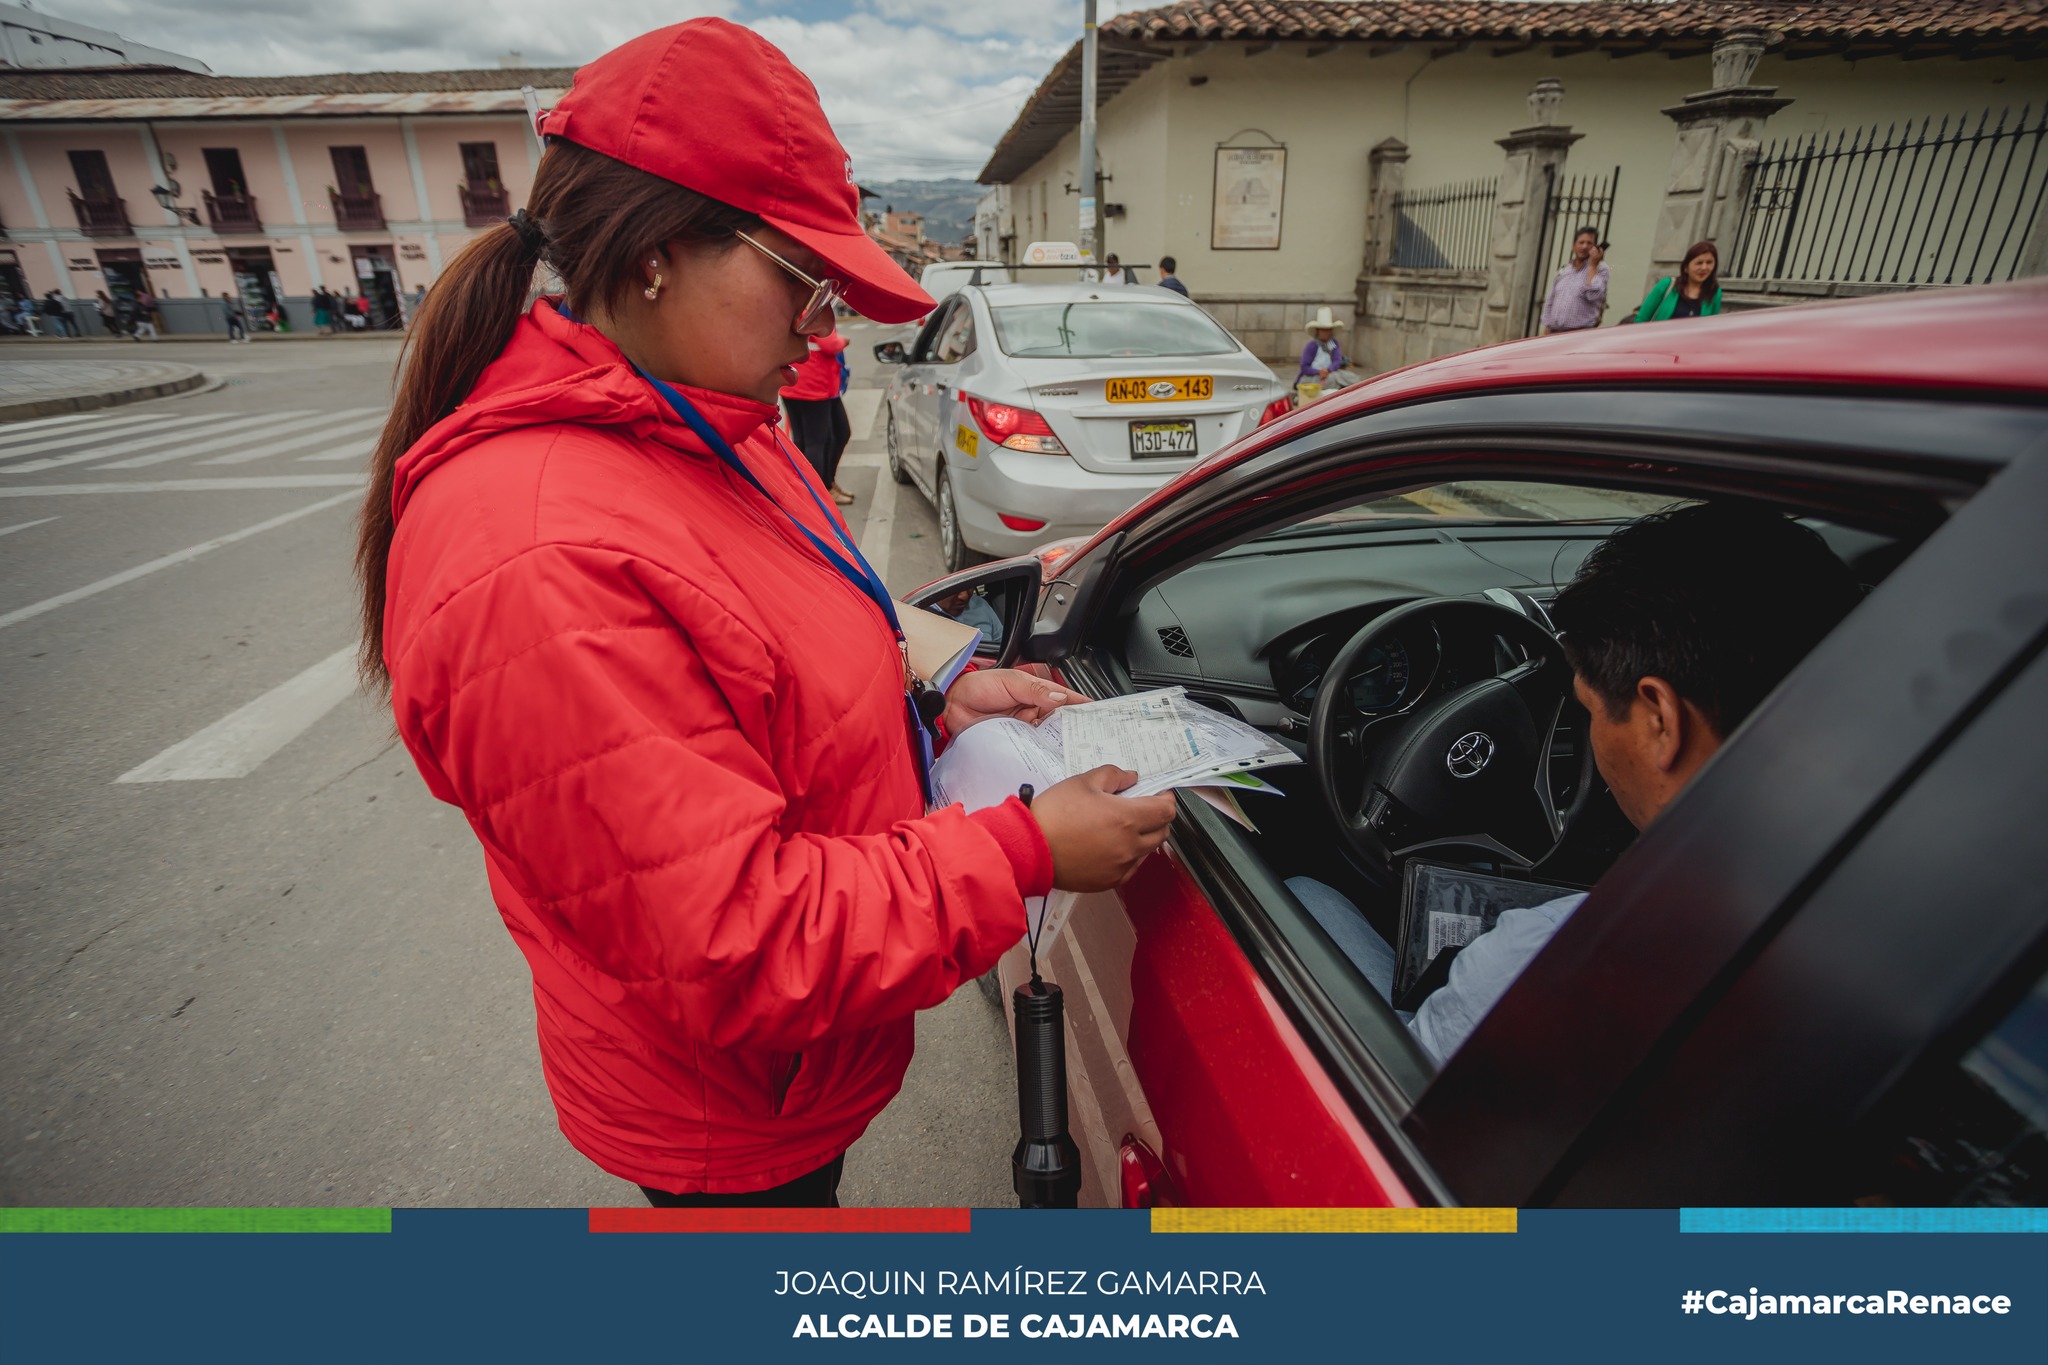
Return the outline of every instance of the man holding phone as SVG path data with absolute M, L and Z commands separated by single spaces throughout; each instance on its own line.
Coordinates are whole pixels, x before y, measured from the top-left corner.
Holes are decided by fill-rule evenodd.
M 1603 259 L 1607 243 L 1600 241 L 1597 227 L 1583 226 L 1575 233 L 1571 262 L 1559 270 L 1549 290 L 1541 316 L 1543 334 L 1574 331 L 1598 326 L 1604 313 L 1610 275 Z

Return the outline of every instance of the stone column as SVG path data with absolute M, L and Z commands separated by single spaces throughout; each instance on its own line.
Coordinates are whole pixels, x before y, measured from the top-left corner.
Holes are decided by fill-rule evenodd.
M 1714 89 L 1687 96 L 1680 105 L 1662 110 L 1677 126 L 1676 142 L 1651 246 L 1651 265 L 1643 293 L 1678 270 L 1686 248 L 1697 240 L 1713 240 L 1721 249 L 1725 274 L 1746 205 L 1763 127 L 1769 117 L 1794 101 L 1776 94 L 1777 87 L 1748 85 L 1767 43 L 1763 34 L 1746 30 L 1725 36 L 1713 49 Z
M 1585 136 L 1553 122 L 1563 95 L 1563 84 L 1554 77 L 1540 80 L 1527 98 L 1534 123 L 1496 141 L 1505 153 L 1490 244 L 1487 290 L 1479 335 L 1480 345 L 1525 336 L 1530 300 L 1537 270 L 1550 187 L 1561 172 L 1572 144 Z
M 1389 266 L 1395 246 L 1395 228 L 1393 202 L 1404 186 L 1405 170 L 1410 154 L 1407 144 L 1390 136 L 1374 146 L 1369 154 L 1368 215 L 1368 238 L 1364 274 L 1381 272 Z

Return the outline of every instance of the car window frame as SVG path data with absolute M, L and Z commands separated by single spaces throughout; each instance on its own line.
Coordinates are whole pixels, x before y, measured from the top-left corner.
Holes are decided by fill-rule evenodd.
M 907 364 L 933 364 L 931 356 L 937 340 L 952 314 L 964 302 L 957 292 L 942 301 L 916 337 Z
M 963 292 L 954 296 L 957 304 L 934 339 L 934 354 L 928 363 L 947 366 L 957 365 L 975 354 L 977 348 L 978 328 L 971 302 Z M 956 318 L 963 320 L 965 329 L 963 349 L 956 355 L 946 356 L 939 351 L 952 329 Z
M 1447 408 L 1471 406 L 1469 395 L 1364 414 L 1365 420 L 1307 434 L 1256 459 L 1189 507 L 1162 506 L 1128 520 L 1067 563 L 1034 624 L 1035 658 L 1072 618 L 1087 620 L 1099 602 L 1134 601 L 1190 563 L 1295 519 L 1293 512 L 1454 479 L 1557 477 L 1557 457 L 1576 456 L 1590 473 L 1562 479 L 1630 486 L 1627 470 L 1653 464 L 1655 490 L 1696 494 L 1770 493 L 1777 478 L 1820 476 L 1840 501 L 1805 497 L 1793 506 L 1848 523 L 1910 516 L 1904 504 L 1966 499 L 2008 459 L 1955 416 L 1964 410 L 2006 418 L 2016 409 L 2031 415 L 2018 428 L 2048 431 L 2048 417 L 2023 405 L 1943 401 L 1919 395 L 1910 401 L 1936 404 L 1951 439 L 1901 460 L 1897 443 L 1843 464 L 1839 451 L 1871 438 L 1871 423 L 1842 422 L 1844 412 L 1869 405 L 1822 401 L 1832 396 L 1799 396 L 1819 408 L 1774 446 L 1759 450 L 1746 432 L 1729 441 L 1674 409 L 1684 429 L 1658 431 L 1656 421 L 1631 422 L 1628 409 L 1660 395 L 1604 396 L 1590 411 L 1611 421 L 1582 420 L 1574 442 L 1560 441 L 1559 422 L 1484 413 L 1492 440 L 1442 435 Z M 1430 1124 L 1413 1131 L 1408 1121 L 1433 1085 L 1403 1078 L 1399 1050 L 1384 1047 L 1384 1019 L 1361 1031 L 1354 1017 L 1378 1012 L 1345 982 L 1348 961 L 1331 976 L 1333 949 L 1273 875 L 1261 895 L 1241 872 L 1217 909 L 1359 1116 L 1391 1155 L 1406 1153 L 1424 1188 L 1449 1189 L 1429 1144 Z M 1215 866 L 1241 834 L 1185 802 L 1174 830 L 1183 857 Z M 1084 639 L 1063 665 L 1112 687 L 1121 668 L 1113 652 Z M 1218 529 L 1232 498 L 1258 502 L 1265 512 L 1256 528 L 1243 533 Z M 1398 429 L 1391 440 L 1361 440 L 1357 427 L 1376 418 Z M 1379 1032 L 1382 1054 L 1360 1058 L 1354 1041 Z M 1344 477 L 1340 468 L 1373 461 L 1371 477 Z M 1450 464 L 1447 450 L 1460 450 L 1470 466 Z M 1817 447 L 1837 450 L 1832 463 Z

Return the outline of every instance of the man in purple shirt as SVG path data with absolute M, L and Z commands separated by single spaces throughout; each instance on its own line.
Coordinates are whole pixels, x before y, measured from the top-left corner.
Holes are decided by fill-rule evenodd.
M 1544 334 L 1580 330 L 1598 326 L 1604 313 L 1610 273 L 1604 263 L 1604 251 L 1596 228 L 1584 225 L 1574 236 L 1572 262 L 1558 271 L 1549 290 L 1541 316 Z

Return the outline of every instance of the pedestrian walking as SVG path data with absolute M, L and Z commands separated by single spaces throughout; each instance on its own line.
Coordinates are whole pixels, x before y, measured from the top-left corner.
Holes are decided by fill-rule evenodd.
M 774 401 L 840 298 L 876 322 L 905 324 L 935 306 L 862 229 L 856 187 L 810 82 L 760 35 L 719 19 L 697 19 L 642 36 L 586 65 L 537 129 L 547 140 L 527 206 L 474 239 L 438 279 L 373 461 L 358 549 L 366 678 L 388 686 L 398 731 L 434 795 L 461 808 L 481 842 L 494 900 L 531 968 L 540 1055 L 563 1133 L 578 1150 L 661 1205 L 834 1205 L 844 1154 L 899 1087 L 913 1047 L 913 1017 L 988 969 L 1025 931 L 1024 897 L 1119 884 L 1164 837 L 1175 802 L 1113 795 L 1135 776 L 1105 767 L 987 811 L 925 810 L 925 746 L 896 606 L 774 421 Z M 1019 670 L 983 669 L 964 674 L 941 699 L 944 735 L 1005 715 L 1033 723 L 1074 696 Z M 528 301 L 542 265 L 566 292 Z
M 55 288 L 44 294 L 40 312 L 56 336 L 77 337 L 79 333 L 67 303 Z
M 121 326 L 116 308 L 113 302 L 105 291 L 96 291 L 94 305 L 106 334 L 117 337 L 125 335 L 125 329 Z
M 1159 262 L 1160 278 L 1157 286 L 1179 293 L 1184 297 L 1191 297 L 1189 290 L 1177 276 L 1177 260 L 1171 256 L 1162 256 Z
M 21 334 L 28 336 L 41 336 L 40 320 L 41 316 L 35 300 L 27 294 L 13 302 L 12 315 L 14 325 Z
M 115 334 L 140 342 L 139 329 L 140 310 L 132 296 L 125 296 L 114 301 Z
M 842 400 L 849 376 L 844 354 L 846 339 L 836 329 L 810 338 L 807 358 L 795 368 L 796 381 L 780 390 L 783 404 L 788 413 L 792 437 L 836 503 L 850 505 L 856 498 L 836 484 L 836 471 L 850 436 L 850 423 Z
M 224 290 L 221 295 L 222 311 L 230 343 L 248 341 L 248 333 L 246 315 L 243 305 L 237 296 L 230 292 Z
M 321 334 L 331 334 L 333 325 L 334 307 L 334 298 L 322 285 L 315 289 L 311 297 L 314 325 Z
M 1540 319 L 1544 334 L 1581 330 L 1599 326 L 1604 313 L 1609 285 L 1609 271 L 1604 262 L 1605 245 L 1600 241 L 1597 228 L 1583 225 L 1574 235 L 1571 261 L 1557 272 L 1549 289 Z
M 1108 253 L 1104 259 L 1103 267 L 1099 273 L 1092 270 L 1083 272 L 1084 281 L 1125 285 L 1137 283 L 1136 278 L 1129 268 L 1122 265 L 1117 253 Z
M 137 293 L 134 301 L 136 310 L 133 330 L 138 340 L 142 340 L 145 331 L 149 340 L 159 339 L 159 320 L 157 300 L 154 295 L 146 288 Z
M 1722 296 L 1718 278 L 1718 251 L 1713 241 L 1700 241 L 1688 248 L 1677 275 L 1660 280 L 1636 311 L 1635 322 L 1719 315 L 1722 307 Z

